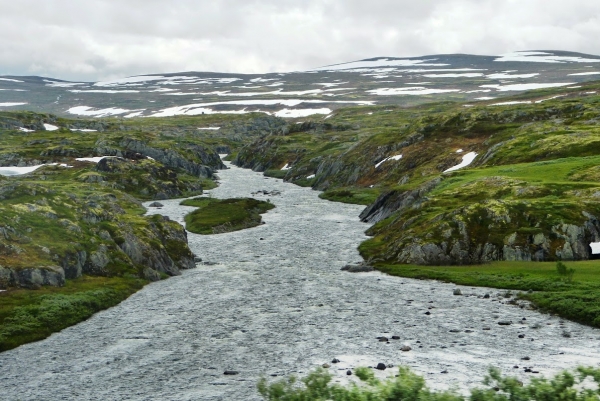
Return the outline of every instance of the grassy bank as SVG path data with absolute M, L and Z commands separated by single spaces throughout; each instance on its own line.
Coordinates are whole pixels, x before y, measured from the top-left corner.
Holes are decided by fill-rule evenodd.
M 391 275 L 419 279 L 431 279 L 463 285 L 488 287 L 521 291 L 520 297 L 528 300 L 543 311 L 556 314 L 567 319 L 600 328 L 600 261 L 581 261 L 577 262 L 566 262 L 568 267 L 576 270 L 571 281 L 557 272 L 556 263 L 548 262 L 495 262 L 483 265 L 459 266 L 426 266 L 380 264 L 375 267 L 381 271 Z
M 262 201 L 251 198 L 236 198 L 223 200 L 210 198 L 196 198 L 181 202 L 182 205 L 199 207 L 198 209 L 185 216 L 186 229 L 194 233 L 206 235 L 236 231 L 247 228 L 258 226 L 262 220 L 260 215 L 275 207 L 274 205 L 269 202 Z
M 111 278 L 84 276 L 78 279 L 67 281 L 65 287 L 44 287 L 38 290 L 14 289 L 4 292 L 0 292 L 0 352 L 5 351 L 26 343 L 43 339 L 54 333 L 88 318 L 99 311 L 116 305 L 144 286 L 148 282 L 138 278 L 115 277 Z

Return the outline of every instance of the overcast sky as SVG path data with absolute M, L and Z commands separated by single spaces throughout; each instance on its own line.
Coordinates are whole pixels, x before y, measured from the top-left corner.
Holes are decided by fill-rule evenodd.
M 301 70 L 331 64 L 379 56 L 401 57 L 445 53 L 467 53 L 493 55 L 519 50 L 567 50 L 600 55 L 600 0 L 195 0 L 0 0 L 0 75 L 39 75 L 70 80 L 97 80 L 141 74 L 188 71 L 207 71 L 253 73 Z

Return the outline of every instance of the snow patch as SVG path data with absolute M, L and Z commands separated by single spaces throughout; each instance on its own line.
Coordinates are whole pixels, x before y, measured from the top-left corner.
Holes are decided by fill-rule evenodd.
M 492 100 L 496 98 L 493 97 L 477 97 L 479 98 L 475 98 L 475 100 Z
M 527 78 L 531 78 L 536 76 L 540 73 L 520 74 L 496 73 L 494 74 L 492 74 L 486 75 L 487 78 L 492 79 L 510 79 Z
M 29 103 L 19 102 L 3 102 L 5 103 L 0 103 L 0 107 L 8 107 L 24 105 L 28 104 Z
M 437 59 L 420 60 L 418 59 L 395 59 L 381 58 L 383 59 L 371 60 L 366 60 L 320 67 L 307 71 L 307 72 L 330 71 L 349 70 L 353 69 L 381 67 L 391 66 L 396 67 L 407 67 L 419 65 L 422 66 L 446 66 L 450 64 L 436 63 L 428 63 Z
M 140 91 L 138 90 L 80 90 L 76 89 L 78 90 L 73 89 L 75 90 L 69 90 L 69 92 L 76 93 L 95 93 L 116 94 L 121 94 L 136 93 L 140 93 Z
M 0 81 L 15 82 L 19 83 L 23 83 L 24 81 L 14 79 L 4 78 L 0 78 Z
M 100 156 L 98 157 L 94 157 L 80 158 L 76 158 L 77 161 L 89 162 L 93 163 L 97 163 L 104 158 L 113 158 L 117 156 Z
M 536 89 L 547 88 L 559 87 L 571 85 L 575 83 L 528 83 L 526 84 L 512 84 L 508 85 L 490 84 L 479 86 L 482 88 L 491 88 L 495 89 L 500 92 L 509 91 L 524 91 Z
M 218 130 L 222 127 L 198 127 L 198 130 Z
M 67 110 L 68 113 L 78 115 L 88 116 L 103 117 L 117 115 L 126 113 L 141 112 L 144 110 L 132 110 L 120 108 L 114 108 L 114 107 L 103 109 L 94 109 L 88 106 L 77 106 L 71 108 Z
M 284 167 L 281 168 L 282 171 L 289 170 L 291 169 L 291 166 L 290 168 L 288 163 L 286 163 Z
M 439 89 L 420 87 L 409 87 L 405 88 L 382 88 L 371 90 L 367 90 L 366 92 L 381 96 L 408 95 L 425 95 L 442 93 L 457 92 L 460 90 L 456 89 Z
M 396 156 L 391 156 L 386 158 L 375 165 L 375 168 L 377 168 L 382 164 L 387 161 L 392 160 L 396 160 L 396 161 L 401 159 L 402 157 L 402 155 L 394 155 Z
M 581 76 L 592 75 L 596 75 L 600 74 L 600 72 L 593 71 L 595 72 L 589 72 L 577 73 L 567 74 L 570 76 Z
M 0 175 L 7 176 L 23 175 L 34 171 L 42 167 L 47 166 L 60 165 L 58 166 L 68 168 L 73 167 L 65 164 L 64 164 L 51 163 L 47 164 L 43 164 L 34 166 L 18 167 L 0 167 Z
M 430 78 L 454 78 L 465 77 L 469 78 L 480 77 L 484 75 L 483 73 L 445 73 L 441 74 L 424 74 L 423 77 Z
M 30 132 L 34 132 L 35 130 L 28 129 L 23 127 L 19 127 L 18 130 L 24 132 L 28 133 Z
M 75 132 L 97 132 L 97 130 L 91 129 L 85 129 L 71 128 L 70 131 Z
M 496 62 L 526 62 L 549 63 L 572 63 L 576 62 L 578 63 L 589 62 L 591 63 L 600 62 L 600 59 L 588 59 L 580 57 L 558 56 L 551 53 L 543 52 L 536 52 L 525 51 L 521 52 L 515 52 L 502 55 L 495 59 Z
M 314 174 L 310 174 L 312 175 L 307 176 L 306 179 L 311 179 L 315 178 L 316 175 Z
M 43 124 L 46 131 L 55 131 L 59 129 L 59 127 L 51 124 L 43 123 L 45 124 Z
M 529 101 L 505 101 L 507 102 L 502 102 L 498 103 L 490 104 L 490 106 L 501 106 L 508 105 L 525 104 L 529 104 L 533 102 Z
M 304 117 L 316 114 L 325 114 L 325 115 L 329 114 L 333 111 L 329 108 L 311 109 L 289 109 L 285 108 L 274 113 L 274 115 L 278 117 L 289 118 Z
M 462 162 L 459 164 L 444 171 L 445 172 L 449 172 L 457 170 L 465 167 L 471 164 L 478 154 L 474 152 L 469 152 L 463 156 Z

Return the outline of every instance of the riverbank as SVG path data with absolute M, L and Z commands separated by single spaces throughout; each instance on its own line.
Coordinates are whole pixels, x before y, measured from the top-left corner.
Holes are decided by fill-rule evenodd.
M 600 262 L 595 260 L 564 263 L 570 268 L 576 269 L 571 281 L 557 273 L 556 263 L 550 262 L 495 262 L 483 265 L 463 266 L 428 266 L 379 264 L 375 266 L 377 270 L 393 276 L 421 279 L 435 280 L 469 286 L 485 287 L 512 290 L 514 294 L 518 293 L 518 298 L 527 300 L 542 311 L 560 316 L 567 319 L 594 327 L 600 327 L 600 277 L 598 273 L 600 266 Z

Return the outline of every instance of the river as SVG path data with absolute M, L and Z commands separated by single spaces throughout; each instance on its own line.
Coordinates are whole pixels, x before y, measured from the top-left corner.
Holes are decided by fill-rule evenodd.
M 301 376 L 327 362 L 336 382 L 347 381 L 346 371 L 357 366 L 375 366 L 379 363 L 408 366 L 425 377 L 432 388 L 464 388 L 480 383 L 489 365 L 523 378 L 551 374 L 561 369 L 582 365 L 600 365 L 600 331 L 507 303 L 498 290 L 464 287 L 432 281 L 419 281 L 386 276 L 376 272 L 355 274 L 339 271 L 346 264 L 361 261 L 355 247 L 366 238 L 363 232 L 369 227 L 356 218 L 363 207 L 320 200 L 317 192 L 234 167 L 219 172 L 221 185 L 208 195 L 219 198 L 252 196 L 273 202 L 277 207 L 263 215 L 264 225 L 233 233 L 205 236 L 189 234 L 190 248 L 206 262 L 180 276 L 149 285 L 119 305 L 41 341 L 0 354 L 0 400 L 179 400 L 260 400 L 255 387 L 260 376 L 274 379 L 293 374 Z M 162 209 L 150 208 L 149 213 L 162 213 L 178 221 L 193 208 L 178 206 L 179 200 L 168 200 Z M 259 190 L 282 192 L 278 195 L 250 194 Z M 379 373 L 380 377 L 395 373 L 396 367 Z M 405 353 L 399 349 L 406 344 L 413 348 Z M 462 296 L 452 295 L 455 288 L 461 288 Z M 379 342 L 381 335 L 390 338 L 389 342 Z M 512 321 L 511 325 L 498 325 L 502 321 Z M 525 373 L 525 367 L 540 373 Z M 239 373 L 224 375 L 225 370 Z M 333 357 L 341 361 L 332 365 Z

